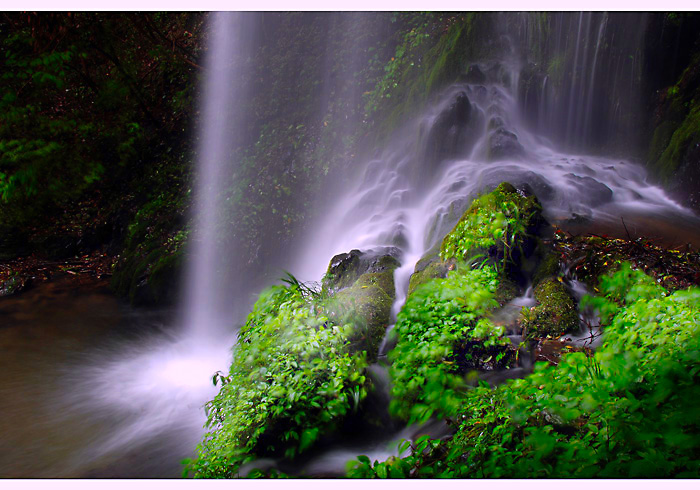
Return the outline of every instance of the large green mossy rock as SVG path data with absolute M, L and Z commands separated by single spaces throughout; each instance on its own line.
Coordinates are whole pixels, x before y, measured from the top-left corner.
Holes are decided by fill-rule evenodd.
M 536 286 L 545 280 L 558 277 L 561 269 L 560 262 L 558 254 L 543 247 L 541 247 L 542 251 L 541 254 L 542 256 L 533 274 L 532 281 L 533 286 Z
M 365 350 L 370 361 L 376 360 L 381 342 L 391 319 L 391 310 L 395 297 L 394 271 L 400 264 L 397 258 L 398 250 L 394 248 L 382 248 L 363 252 L 354 249 L 349 253 L 336 255 L 331 261 L 322 286 L 333 294 L 330 304 L 331 317 L 354 326 L 350 338 L 352 349 L 356 351 Z
M 556 278 L 549 278 L 539 283 L 534 290 L 534 295 L 538 305 L 526 312 L 522 325 L 527 338 L 556 337 L 577 330 L 579 326 L 579 320 L 576 302 L 561 282 Z
M 518 190 L 507 182 L 503 182 L 492 191 L 474 200 L 471 205 L 448 235 L 443 239 L 440 250 L 440 256 L 443 260 L 453 258 L 463 261 L 482 259 L 495 266 L 498 271 L 514 272 L 518 270 L 522 259 L 534 251 L 536 244 L 535 237 L 543 224 L 542 209 L 537 197 Z

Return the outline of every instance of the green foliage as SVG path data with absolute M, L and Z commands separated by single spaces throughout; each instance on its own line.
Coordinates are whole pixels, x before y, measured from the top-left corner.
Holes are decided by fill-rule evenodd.
M 315 294 L 309 294 L 308 286 L 300 287 L 298 281 L 288 276 L 288 287 L 273 286 L 262 293 L 241 330 L 229 373 L 216 398 L 207 404 L 207 434 L 198 448 L 198 458 L 189 464 L 188 470 L 196 477 L 237 477 L 241 465 L 265 456 L 283 456 L 292 458 L 312 446 L 321 435 L 337 426 L 344 416 L 357 409 L 367 394 L 368 382 L 364 374 L 366 364 L 364 352 L 350 353 L 349 340 L 353 326 L 336 324 L 326 315 L 324 302 Z
M 28 30 L 21 30 L 1 40 L 5 56 L 0 60 L 3 75 L 0 80 L 0 217 L 7 223 L 23 223 L 50 204 L 63 202 L 74 197 L 100 177 L 104 169 L 82 142 L 95 137 L 95 127 L 87 122 L 81 122 L 65 103 L 65 87 L 68 82 L 67 64 L 81 55 L 75 45 L 66 46 L 65 50 L 35 53 L 32 49 L 32 38 Z
M 495 269 L 485 265 L 482 269 L 468 270 L 460 268 L 453 272 L 445 279 L 435 279 L 418 287 L 411 295 L 398 316 L 395 328 L 398 338 L 397 346 L 389 354 L 392 363 L 390 373 L 393 381 L 391 411 L 398 416 L 413 421 L 422 422 L 433 416 L 454 416 L 464 396 L 463 373 L 459 372 L 456 356 L 457 350 L 464 341 L 477 341 L 485 347 L 502 345 L 509 342 L 504 336 L 504 328 L 495 326 L 484 317 L 487 311 L 497 306 L 494 297 L 498 281 Z
M 419 16 L 414 15 L 407 20 L 411 27 L 405 31 L 401 40 L 397 46 L 393 55 L 383 66 L 383 74 L 378 79 L 372 90 L 365 93 L 365 117 L 370 118 L 381 106 L 384 99 L 390 99 L 396 92 L 404 72 L 415 67 L 420 67 L 420 54 L 431 35 L 428 30 L 432 20 L 431 14 L 423 14 Z M 378 51 L 369 63 L 380 64 Z
M 475 388 L 462 402 L 459 413 L 459 429 L 451 441 L 430 441 L 400 463 L 390 461 L 369 465 L 366 458 L 348 464 L 352 476 L 381 477 L 387 466 L 409 467 L 412 476 L 428 475 L 437 477 L 638 478 L 699 477 L 700 473 L 700 415 L 695 404 L 700 392 L 700 289 L 695 288 L 670 294 L 642 273 L 626 266 L 612 276 L 600 280 L 603 297 L 588 299 L 589 303 L 601 311 L 606 322 L 603 346 L 592 356 L 582 352 L 568 353 L 557 367 L 539 363 L 531 376 L 492 389 L 482 386 Z

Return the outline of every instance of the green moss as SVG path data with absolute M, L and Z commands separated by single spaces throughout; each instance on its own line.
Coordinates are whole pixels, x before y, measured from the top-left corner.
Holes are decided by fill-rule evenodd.
M 679 167 L 688 148 L 696 143 L 700 142 L 700 104 L 695 103 L 690 111 L 679 127 L 674 131 L 667 146 L 656 163 L 657 170 L 663 178 L 669 179 Z M 665 129 L 666 133 L 669 130 Z
M 179 284 L 179 280 L 184 264 L 184 252 L 180 250 L 172 255 L 166 255 L 156 262 L 151 271 L 147 281 L 149 292 L 152 298 L 151 303 L 156 304 L 175 303 L 178 290 L 174 285 Z
M 398 57 L 387 65 L 387 71 L 394 73 L 388 86 L 383 78 L 370 95 L 371 106 L 378 114 L 374 117 L 378 123 L 375 132 L 375 143 L 382 144 L 401 123 L 409 117 L 422 109 L 431 96 L 451 83 L 457 81 L 471 63 L 486 56 L 485 43 L 479 41 L 482 36 L 488 35 L 493 17 L 488 14 L 478 13 L 461 13 L 457 14 L 443 14 L 432 17 L 414 30 L 396 50 L 402 54 L 403 63 L 396 63 Z M 422 39 L 420 43 L 414 42 L 416 38 Z
M 377 358 L 379 347 L 389 324 L 393 298 L 380 285 L 370 283 L 374 279 L 369 274 L 365 274 L 354 285 L 339 292 L 334 296 L 331 309 L 333 318 L 342 318 L 344 323 L 353 324 L 352 332 L 349 336 L 353 351 L 366 351 L 368 360 L 372 362 Z M 384 280 L 385 287 L 389 281 Z
M 499 305 L 503 306 L 507 303 L 519 295 L 520 289 L 517 284 L 512 281 L 503 275 L 499 276 L 499 277 L 499 282 L 496 291 L 495 298 Z
M 435 59 L 425 81 L 425 89 L 428 94 L 432 92 L 437 88 L 442 88 L 446 85 L 455 81 L 465 67 L 464 64 L 465 59 L 464 54 L 459 48 L 463 46 L 467 43 L 472 27 L 472 23 L 475 13 L 470 13 L 462 22 L 452 25 L 447 33 L 431 51 L 428 56 Z
M 575 302 L 562 283 L 557 279 L 550 278 L 543 281 L 534 289 L 534 295 L 539 305 L 524 313 L 525 317 L 522 324 L 525 333 L 528 338 L 536 338 L 549 336 L 556 337 L 577 330 L 579 326 L 578 314 Z
M 547 74 L 554 86 L 560 86 L 562 79 L 563 79 L 566 62 L 566 59 L 564 55 L 558 55 L 551 58 L 547 67 Z
M 445 262 L 441 261 L 436 262 L 432 262 L 422 269 L 411 275 L 409 282 L 408 295 L 411 295 L 420 285 L 424 284 L 433 279 L 438 278 L 446 278 L 450 266 Z
M 366 273 L 359 277 L 357 281 L 355 282 L 354 287 L 364 288 L 368 287 L 377 286 L 381 289 L 392 299 L 395 297 L 395 289 L 393 269 L 382 272 L 370 273 Z

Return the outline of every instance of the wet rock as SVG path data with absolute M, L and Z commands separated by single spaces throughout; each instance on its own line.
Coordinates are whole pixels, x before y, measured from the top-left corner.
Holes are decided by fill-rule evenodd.
M 400 252 L 396 247 L 385 247 L 367 251 L 353 250 L 348 253 L 336 255 L 331 261 L 323 284 L 333 295 L 329 307 L 331 315 L 345 324 L 351 324 L 355 327 L 350 340 L 353 350 L 366 350 L 370 362 L 376 360 L 380 345 L 390 321 L 391 310 L 395 297 L 394 270 L 401 265 L 398 259 Z
M 477 134 L 474 130 L 477 126 L 480 114 L 472 105 L 466 93 L 460 92 L 449 107 L 438 115 L 428 133 L 425 148 L 425 159 L 428 164 L 427 168 L 432 172 L 440 162 L 459 157 L 469 152 L 476 141 Z
M 518 140 L 516 135 L 502 127 L 490 132 L 488 143 L 488 159 L 491 161 L 495 161 L 514 158 L 518 158 L 524 155 L 524 149 Z
M 537 196 L 541 200 L 551 200 L 555 195 L 555 190 L 544 177 L 532 171 L 528 171 L 517 174 L 512 180 L 517 187 Z
M 140 279 L 133 290 L 131 299 L 134 306 L 149 306 L 158 305 L 162 306 L 175 304 L 178 300 L 177 295 L 179 291 L 179 284 L 184 264 L 184 253 L 176 253 L 176 254 L 164 256 L 154 264 L 149 274 L 145 274 Z
M 495 298 L 499 305 L 502 307 L 515 298 L 519 295 L 520 289 L 516 283 L 506 276 L 502 275 L 499 279 L 499 282 L 496 291 Z
M 332 258 L 323 281 L 324 285 L 331 290 L 340 290 L 349 286 L 356 281 L 360 274 L 360 258 L 363 254 L 360 250 L 354 249 L 347 253 L 342 253 L 337 255 Z
M 607 186 L 588 176 L 582 177 L 571 173 L 565 174 L 565 176 L 570 183 L 576 188 L 579 193 L 579 197 L 581 202 L 592 207 L 596 207 L 612 201 L 613 195 L 613 191 Z
M 540 261 L 536 268 L 532 278 L 532 283 L 535 287 L 544 281 L 550 279 L 554 279 L 558 277 L 561 268 L 558 254 L 550 251 L 546 251 L 543 258 Z
M 371 273 L 382 272 L 388 270 L 392 271 L 399 266 L 400 249 L 393 247 L 380 247 L 380 248 L 369 250 L 364 252 L 356 249 L 349 252 L 336 255 L 331 260 L 325 276 L 323 280 L 323 286 L 331 292 L 336 292 L 351 286 L 357 281 L 360 276 L 366 273 Z
M 467 83 L 476 84 L 482 84 L 487 81 L 487 77 L 478 64 L 471 64 L 468 69 L 466 73 L 460 76 L 460 80 Z
M 412 294 L 419 286 L 426 283 L 435 278 L 445 278 L 454 266 L 454 259 L 447 261 L 443 261 L 438 259 L 438 260 L 431 262 L 419 271 L 416 266 L 416 271 L 412 274 L 409 281 L 408 294 Z

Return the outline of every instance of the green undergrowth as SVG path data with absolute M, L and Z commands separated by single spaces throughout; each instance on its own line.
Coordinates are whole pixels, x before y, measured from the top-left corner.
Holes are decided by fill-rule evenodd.
M 485 316 L 488 311 L 498 305 L 494 298 L 498 281 L 496 272 L 490 265 L 479 269 L 458 268 L 445 279 L 435 279 L 417 288 L 409 298 L 398 316 L 395 329 L 399 340 L 394 350 L 390 352 L 391 367 L 390 372 L 393 382 L 391 412 L 400 417 L 415 422 L 423 422 L 433 416 L 454 416 L 464 396 L 464 377 L 461 371 L 458 353 L 465 342 L 475 341 L 487 348 L 499 346 L 510 342 L 503 336 L 504 328 L 492 324 Z M 461 355 L 473 355 L 467 352 Z
M 332 322 L 325 311 L 327 296 L 292 279 L 287 286 L 273 286 L 262 293 L 241 330 L 228 375 L 216 376 L 223 383 L 219 393 L 206 407 L 208 414 L 206 435 L 198 448 L 198 458 L 188 462 L 186 473 L 201 478 L 247 476 L 240 473 L 242 465 L 266 457 L 280 457 L 293 458 L 310 447 L 321 436 L 337 427 L 346 415 L 356 411 L 367 394 L 369 383 L 363 372 L 367 364 L 365 351 L 353 352 L 350 346 L 353 325 L 345 320 Z
M 457 432 L 452 439 L 443 441 L 423 437 L 414 442 L 404 442 L 403 449 L 412 449 L 407 457 L 372 463 L 364 456 L 348 464 L 348 475 L 354 477 L 434 477 L 587 478 L 594 477 L 659 478 L 700 476 L 700 414 L 696 406 L 700 390 L 700 289 L 694 288 L 669 293 L 649 277 L 625 264 L 617 273 L 600 278 L 601 296 L 585 300 L 600 312 L 604 328 L 604 343 L 595 353 L 573 352 L 564 355 L 558 367 L 538 362 L 533 374 L 523 379 L 511 381 L 494 389 L 483 385 L 472 390 L 463 399 L 459 408 Z

